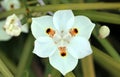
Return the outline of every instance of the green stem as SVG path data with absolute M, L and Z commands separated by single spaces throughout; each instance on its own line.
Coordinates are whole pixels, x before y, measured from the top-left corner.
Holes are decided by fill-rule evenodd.
M 3 75 L 5 77 L 14 77 L 7 67 L 1 59 L 0 60 L 0 71 Z
M 15 74 L 16 70 L 16 65 L 10 60 L 9 60 L 3 52 L 3 51 L 0 50 L 0 57 L 1 59 L 5 64 L 11 71 L 11 72 Z
M 27 3 L 28 5 L 33 4 L 35 4 L 39 2 L 36 0 L 33 1 L 27 1 Z
M 27 40 L 26 41 L 23 51 L 21 56 L 17 70 L 17 72 L 15 77 L 22 77 L 23 74 L 25 69 L 28 65 L 29 57 L 31 56 L 32 52 L 31 51 L 33 47 L 33 39 L 32 35 L 29 35 Z
M 99 29 L 96 28 L 98 28 L 97 26 L 93 32 L 94 37 L 98 40 L 98 41 L 104 48 L 110 55 L 111 56 L 115 59 L 119 61 L 120 61 L 120 57 L 118 53 L 117 52 L 110 43 L 107 39 L 103 39 L 99 38 L 98 34 L 97 34 Z M 99 26 L 99 25 L 98 24 L 98 26 Z
M 81 60 L 82 62 L 83 73 L 84 77 L 95 77 L 95 75 L 94 68 L 92 55 L 90 55 Z
M 94 52 L 93 53 L 95 61 L 104 68 L 112 74 L 114 74 L 116 76 L 117 74 L 117 77 L 120 77 L 119 70 L 120 72 L 120 62 L 116 60 L 115 60 L 111 57 L 104 53 L 102 53 L 104 52 L 100 50 L 93 46 L 92 47 L 92 48 Z
M 97 11 L 99 12 L 95 11 L 75 11 L 74 14 L 77 15 L 84 15 L 88 17 L 93 21 L 97 22 L 101 22 L 115 24 L 120 24 L 120 14 L 115 14 L 107 12 L 103 12 Z
M 69 72 L 65 77 L 74 77 L 76 76 L 72 73 L 74 72 Z
M 29 7 L 29 8 L 31 12 L 36 12 L 34 11 L 38 12 L 42 11 L 40 12 L 49 11 L 54 11 L 62 9 L 66 9 L 77 10 L 91 10 L 106 9 L 120 9 L 120 3 L 75 3 L 77 4 L 73 3 L 75 4 L 57 4 L 53 5 L 39 6 L 35 6 Z M 20 8 L 22 9 L 12 10 L 14 11 L 1 12 L 0 19 L 8 16 L 9 15 L 14 14 L 12 13 L 21 14 L 26 12 L 25 9 L 26 8 Z

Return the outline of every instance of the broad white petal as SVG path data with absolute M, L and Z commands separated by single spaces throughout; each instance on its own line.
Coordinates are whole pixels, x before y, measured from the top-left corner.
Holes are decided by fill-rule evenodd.
M 67 48 L 70 54 L 76 58 L 79 59 L 83 58 L 91 54 L 92 52 L 89 41 L 85 38 L 83 37 L 81 37 L 77 36 L 79 37 L 75 36 L 77 37 L 72 38 L 70 42 L 70 44 L 68 44 Z
M 49 57 L 50 64 L 55 68 L 60 71 L 63 75 L 65 75 L 69 72 L 73 70 L 76 66 L 78 62 L 78 59 L 76 59 L 68 53 L 67 54 L 66 56 L 62 57 L 59 52 L 60 51 L 56 51 L 54 54 Z
M 60 31 L 65 30 L 63 31 L 68 30 L 73 26 L 74 20 L 74 16 L 71 10 L 60 10 L 56 12 L 55 13 L 53 16 L 53 22 L 57 30 Z
M 41 36 L 48 36 L 48 34 L 46 32 L 47 29 L 50 28 L 54 29 L 53 20 L 54 19 L 50 16 L 41 16 L 43 17 L 32 18 L 32 23 L 31 27 L 32 33 L 33 34 L 35 38 L 37 38 Z
M 6 41 L 10 39 L 11 39 L 12 36 L 7 35 L 7 34 L 3 29 L 3 27 L 5 23 L 5 21 L 0 21 L 0 41 Z
M 85 16 L 76 16 L 75 19 L 74 26 L 73 27 L 78 29 L 78 35 L 82 36 L 88 39 L 89 39 L 93 29 L 95 25 L 95 24 L 91 22 L 89 18 Z
M 39 37 L 35 42 L 35 46 L 33 52 L 34 53 L 40 57 L 48 57 L 54 53 L 57 47 L 56 46 L 53 41 L 50 37 L 44 36 L 46 37 Z

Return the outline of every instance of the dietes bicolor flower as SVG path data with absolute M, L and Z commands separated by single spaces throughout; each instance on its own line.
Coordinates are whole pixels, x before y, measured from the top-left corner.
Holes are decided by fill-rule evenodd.
M 36 38 L 35 42 L 35 46 L 33 52 L 34 53 L 40 57 L 47 58 L 45 57 L 49 57 L 50 64 L 55 68 L 60 71 L 63 75 L 65 75 L 69 72 L 73 70 L 76 66 L 78 62 L 78 58 L 79 59 L 83 58 L 91 54 L 92 52 L 89 41 L 88 40 L 90 37 L 92 31 L 95 25 L 95 24 L 91 22 L 89 18 L 85 16 L 74 16 L 71 10 L 60 10 L 56 12 L 55 13 L 53 16 L 45 16 L 34 18 L 32 18 L 32 23 L 31 27 L 33 36 Z

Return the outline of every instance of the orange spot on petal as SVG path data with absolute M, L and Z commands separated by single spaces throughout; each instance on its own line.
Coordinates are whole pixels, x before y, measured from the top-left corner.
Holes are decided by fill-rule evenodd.
M 60 55 L 64 57 L 65 55 L 66 57 L 66 47 L 60 47 L 58 48 L 60 52 Z
M 74 35 L 78 34 L 78 30 L 76 28 L 72 28 L 71 30 L 70 28 L 69 34 L 70 32 L 71 36 L 76 36 Z
M 55 31 L 53 29 L 49 28 L 46 30 L 46 33 L 51 37 L 53 37 L 55 33 Z

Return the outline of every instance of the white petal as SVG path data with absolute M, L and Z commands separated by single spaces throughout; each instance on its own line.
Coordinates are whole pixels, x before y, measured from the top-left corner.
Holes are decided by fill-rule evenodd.
M 12 36 L 7 35 L 5 31 L 4 32 L 3 27 L 5 23 L 5 21 L 0 21 L 0 41 L 6 41 L 12 38 L 10 37 Z
M 29 32 L 28 28 L 29 30 L 28 25 L 27 23 L 25 24 L 21 27 L 22 32 L 27 33 Z
M 68 44 L 67 48 L 70 54 L 76 58 L 78 59 L 83 58 L 91 54 L 92 52 L 89 41 L 85 38 L 81 37 L 77 36 L 79 37 L 73 37 L 75 38 L 71 39 L 70 44 Z
M 48 57 L 54 53 L 57 47 L 55 45 L 53 41 L 50 37 L 45 37 L 47 36 L 43 37 L 39 37 L 35 42 L 35 46 L 33 52 L 34 53 L 40 57 Z
M 65 28 L 67 30 L 71 28 L 73 26 L 74 20 L 74 16 L 71 10 L 60 10 L 56 12 L 55 13 L 53 16 L 53 22 L 57 30 L 60 31 L 64 30 L 65 32 Z
M 48 36 L 48 34 L 46 32 L 47 29 L 50 28 L 54 29 L 53 20 L 54 19 L 50 16 L 41 16 L 43 17 L 32 18 L 32 23 L 31 27 L 32 33 L 33 34 L 35 38 L 37 38 L 41 36 Z
M 78 29 L 78 35 L 82 36 L 88 39 L 89 39 L 93 29 L 95 25 L 95 24 L 91 22 L 89 18 L 84 16 L 76 16 L 75 19 L 74 26 L 73 27 Z
M 56 51 L 54 54 L 49 57 L 50 64 L 55 68 L 60 71 L 63 75 L 65 75 L 69 72 L 73 70 L 76 66 L 78 62 L 78 59 L 76 59 L 68 53 L 67 54 L 65 57 L 62 57 L 59 52 L 60 51 Z

